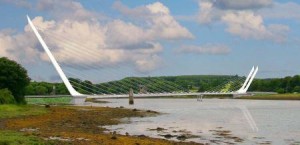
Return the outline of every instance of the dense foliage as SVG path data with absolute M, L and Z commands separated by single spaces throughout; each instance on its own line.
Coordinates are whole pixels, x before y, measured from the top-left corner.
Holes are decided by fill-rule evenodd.
M 258 79 L 254 80 L 254 81 L 249 89 L 249 91 L 257 91 L 268 92 L 287 93 L 293 93 L 295 92 L 300 93 L 300 77 L 299 75 L 295 75 L 297 76 L 281 78 L 269 79 Z
M 173 76 L 151 77 L 128 77 L 121 80 L 108 82 L 104 83 L 94 84 L 88 80 L 83 81 L 79 79 L 69 78 L 70 81 L 76 90 L 84 94 L 123 94 L 128 93 L 130 88 L 134 88 L 133 89 L 135 93 L 151 92 L 175 92 L 188 91 L 192 92 L 205 91 L 211 90 L 219 86 L 222 86 L 230 90 L 230 80 L 236 79 L 242 77 L 234 76 L 229 76 L 207 75 L 193 75 L 189 76 Z M 52 94 L 54 85 L 56 89 L 56 93 L 61 95 L 68 94 L 66 87 L 61 83 L 56 83 L 36 82 L 32 82 L 26 89 L 26 95 L 41 95 Z
M 230 91 L 237 90 L 243 84 L 241 84 L 245 79 L 245 77 L 234 76 L 218 75 L 191 75 L 189 76 L 172 76 L 150 77 L 131 77 L 125 78 L 121 80 L 108 82 L 104 83 L 94 84 L 90 81 L 85 80 L 85 81 L 79 80 L 81 79 L 69 78 L 69 79 L 75 89 L 84 94 L 121 94 L 128 93 L 129 89 L 133 88 L 135 93 L 141 92 L 142 88 L 147 88 L 143 91 L 150 92 L 163 92 L 163 90 L 169 92 L 178 92 L 182 91 L 197 92 L 214 91 L 212 90 L 223 91 Z M 296 75 L 298 76 L 291 77 L 268 79 L 255 79 L 251 85 L 248 91 L 274 92 L 283 93 L 289 93 L 300 92 L 300 76 Z M 53 86 L 57 87 L 56 88 L 56 94 L 65 95 L 69 93 L 63 83 L 30 82 L 32 83 L 26 88 L 26 95 L 48 95 L 53 93 Z M 236 82 L 230 80 L 241 80 Z
M 24 96 L 25 92 L 25 88 L 29 83 L 30 79 L 27 74 L 27 72 L 21 65 L 14 61 L 7 59 L 9 58 L 3 57 L 1 58 L 0 59 L 0 89 L 4 89 L 6 88 L 11 91 L 17 103 L 24 103 L 25 101 Z
M 68 91 L 63 83 L 57 83 L 39 82 L 31 82 L 26 88 L 26 95 L 54 95 L 56 94 L 61 95 L 65 95 L 69 94 Z
M 7 89 L 1 89 L 0 92 L 0 104 L 14 104 L 15 102 L 14 96 L 12 95 L 11 91 L 10 91 Z

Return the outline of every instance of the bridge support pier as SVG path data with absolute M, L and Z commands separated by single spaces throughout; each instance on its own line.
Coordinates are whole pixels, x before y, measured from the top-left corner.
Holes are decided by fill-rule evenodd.
M 133 93 L 133 89 L 131 88 L 129 91 L 129 105 L 133 105 L 134 103 Z
M 202 102 L 203 100 L 203 95 L 197 95 L 197 101 L 198 101 Z
M 75 96 L 77 97 L 72 97 L 72 99 L 70 103 L 70 104 L 77 105 L 83 105 L 84 104 L 87 97 L 88 96 Z

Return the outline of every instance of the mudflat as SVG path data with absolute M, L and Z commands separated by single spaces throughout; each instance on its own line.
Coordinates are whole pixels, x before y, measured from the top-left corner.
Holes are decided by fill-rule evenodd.
M 120 135 L 115 132 L 105 133 L 106 129 L 101 126 L 114 125 L 122 123 L 119 119 L 129 117 L 144 117 L 156 115 L 160 114 L 153 111 L 145 111 L 134 109 L 99 107 L 88 107 L 66 106 L 48 106 L 46 113 L 40 115 L 20 116 L 12 118 L 6 118 L 0 119 L 1 127 L 2 130 L 6 130 L 20 132 L 24 133 L 25 136 L 32 136 L 40 138 L 46 143 L 49 142 L 61 144 L 98 144 L 108 144 L 121 145 L 128 144 L 132 145 L 145 144 L 160 144 L 164 145 L 175 144 L 184 144 L 191 145 L 200 143 L 188 142 L 178 142 L 161 139 L 151 138 L 142 134 L 133 136 L 129 134 L 124 135 Z

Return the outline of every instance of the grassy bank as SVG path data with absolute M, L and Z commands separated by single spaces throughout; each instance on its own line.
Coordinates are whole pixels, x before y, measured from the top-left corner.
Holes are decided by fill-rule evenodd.
M 61 143 L 58 141 L 46 141 L 40 138 L 33 135 L 31 135 L 26 133 L 16 132 L 18 131 L 1 130 L 0 133 L 0 145 L 47 145 L 45 144 L 49 145 L 54 144 L 52 145 L 59 144 Z
M 300 94 L 273 94 L 269 95 L 260 95 L 248 96 L 244 96 L 237 99 L 246 99 L 261 100 L 300 100 Z
M 124 135 L 119 135 L 115 132 L 107 133 L 103 131 L 107 131 L 104 126 L 111 125 L 115 125 L 121 123 L 121 118 L 136 117 L 144 117 L 158 115 L 158 112 L 148 111 L 143 111 L 135 109 L 114 108 L 100 107 L 86 107 L 64 106 L 51 106 L 49 109 L 41 106 L 27 105 L 29 106 L 4 105 L 0 105 L 0 113 L 2 117 L 0 119 L 0 143 L 5 144 L 77 144 L 81 145 L 90 144 L 112 144 L 119 145 L 130 144 L 128 145 L 137 144 L 159 144 L 163 145 L 180 144 L 197 144 L 195 143 L 186 143 L 150 138 L 143 135 L 136 136 Z M 5 114 L 14 114 L 12 115 L 3 115 L 4 112 L 8 112 Z
M 26 98 L 27 103 L 30 104 L 52 104 L 61 105 L 65 105 L 69 104 L 72 98 L 70 97 L 58 97 L 54 98 Z
M 48 112 L 47 109 L 46 109 L 43 107 L 32 105 L 0 105 L 0 119 L 3 118 L 10 118 L 24 116 L 34 115 L 38 115 L 43 114 Z

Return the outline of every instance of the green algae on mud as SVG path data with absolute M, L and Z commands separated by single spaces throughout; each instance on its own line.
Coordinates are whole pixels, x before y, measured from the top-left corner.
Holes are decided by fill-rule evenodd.
M 47 109 L 44 108 L 44 107 L 33 105 L 0 105 L 0 119 L 3 118 L 10 118 L 23 116 L 34 115 L 38 115 L 42 114 L 47 113 Z
M 46 141 L 40 138 L 33 135 L 27 134 L 28 133 L 23 133 L 15 131 L 5 130 L 1 130 L 0 133 L 0 145 L 32 145 L 37 144 L 35 145 L 54 144 L 63 144 L 62 142 L 53 140 L 51 141 Z
M 108 130 L 103 127 L 109 125 L 115 125 L 121 123 L 121 118 L 149 116 L 158 115 L 158 113 L 153 111 L 132 110 L 128 109 L 120 108 L 96 107 L 88 107 L 66 106 L 51 106 L 48 108 L 35 106 L 42 109 L 46 109 L 48 113 L 35 116 L 19 117 L 12 118 L 8 119 L 0 119 L 0 123 L 3 124 L 0 128 L 4 130 L 8 130 L 12 131 L 17 132 L 23 131 L 25 134 L 39 138 L 47 141 L 55 141 L 59 142 L 59 144 L 63 143 L 70 144 L 117 144 L 165 144 L 167 145 L 172 144 L 199 144 L 197 143 L 187 143 L 177 142 L 160 139 L 151 138 L 144 136 L 137 136 L 121 135 L 114 133 L 111 134 L 103 132 Z

